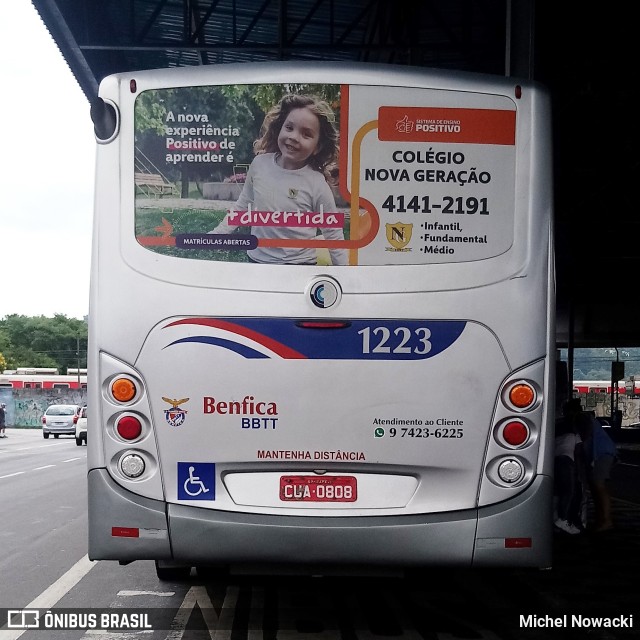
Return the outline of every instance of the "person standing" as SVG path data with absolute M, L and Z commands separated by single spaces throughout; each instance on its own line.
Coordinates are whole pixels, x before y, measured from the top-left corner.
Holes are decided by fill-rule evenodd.
M 555 444 L 554 481 L 554 492 L 557 499 L 556 515 L 554 521 L 554 525 L 557 529 L 574 536 L 582 532 L 574 521 L 574 506 L 579 497 L 579 479 L 576 464 L 576 452 L 581 444 L 581 439 L 576 430 L 575 415 L 568 406 L 563 416 L 556 424 Z
M 5 403 L 0 403 L 0 438 L 7 438 L 5 431 L 6 423 L 6 407 Z
M 579 431 L 584 443 L 584 453 L 586 465 L 588 482 L 594 505 L 595 515 L 594 532 L 604 532 L 614 527 L 611 513 L 611 498 L 609 488 L 609 482 L 612 469 L 617 457 L 617 446 L 605 431 L 599 421 L 590 412 L 583 412 L 579 417 L 578 425 Z

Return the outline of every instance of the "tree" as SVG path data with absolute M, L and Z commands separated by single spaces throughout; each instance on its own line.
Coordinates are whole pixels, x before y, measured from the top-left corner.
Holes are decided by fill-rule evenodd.
M 188 87 L 177 89 L 162 89 L 143 92 L 137 99 L 135 112 L 136 146 L 138 153 L 142 151 L 157 167 L 161 167 L 172 180 L 181 182 L 181 196 L 188 197 L 189 181 L 219 181 L 232 174 L 234 162 L 246 162 L 245 158 L 252 156 L 250 136 L 236 136 L 209 132 L 214 129 L 219 130 L 235 129 L 242 133 L 253 128 L 257 107 L 230 100 L 216 87 Z M 221 146 L 214 149 L 214 155 L 224 155 L 224 161 L 211 163 L 179 161 L 167 163 L 166 157 L 171 139 L 180 146 L 188 141 L 203 141 Z M 184 129 L 191 130 L 189 134 L 179 133 Z M 226 160 L 229 155 L 234 156 L 231 161 Z M 234 148 L 229 148 L 231 142 Z
M 13 314 L 0 321 L 0 349 L 6 360 L 6 368 L 31 367 L 55 367 L 65 374 L 67 367 L 77 367 L 79 362 L 81 367 L 86 367 L 87 336 L 87 325 L 84 321 L 57 314 L 51 318 L 43 316 L 31 317 Z

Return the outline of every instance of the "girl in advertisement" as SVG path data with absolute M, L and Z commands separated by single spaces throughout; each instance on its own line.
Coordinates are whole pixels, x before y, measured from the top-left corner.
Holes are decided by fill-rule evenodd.
M 258 138 L 254 144 L 255 157 L 248 170 L 245 184 L 239 198 L 220 224 L 209 233 L 222 234 L 234 233 L 240 224 L 240 214 L 249 210 L 257 212 L 302 213 L 320 214 L 325 220 L 324 213 L 336 213 L 336 206 L 332 191 L 325 177 L 326 168 L 335 161 L 338 147 L 334 113 L 326 102 L 307 95 L 287 94 L 266 115 Z M 318 225 L 310 226 L 307 219 L 298 226 L 276 224 L 252 225 L 250 233 L 259 239 L 276 239 L 312 240 L 317 237 L 318 228 L 326 241 L 344 240 L 343 224 L 334 222 L 329 226 Z M 251 262 L 269 264 L 317 264 L 316 247 L 294 247 L 258 246 L 246 252 Z M 347 250 L 331 248 L 329 254 L 333 265 L 346 265 L 348 258 Z

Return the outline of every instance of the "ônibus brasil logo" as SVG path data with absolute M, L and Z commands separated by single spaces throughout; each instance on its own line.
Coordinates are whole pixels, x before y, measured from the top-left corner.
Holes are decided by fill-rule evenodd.
M 185 422 L 188 411 L 180 407 L 179 405 L 186 403 L 190 398 L 172 399 L 166 397 L 162 397 L 162 400 L 172 405 L 172 408 L 164 410 L 165 418 L 169 425 L 175 427 L 179 427 Z

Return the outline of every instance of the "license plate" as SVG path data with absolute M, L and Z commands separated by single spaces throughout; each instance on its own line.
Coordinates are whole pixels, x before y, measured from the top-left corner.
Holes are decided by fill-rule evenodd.
M 354 502 L 357 498 L 357 479 L 352 476 L 280 476 L 280 500 L 285 501 L 308 502 Z

